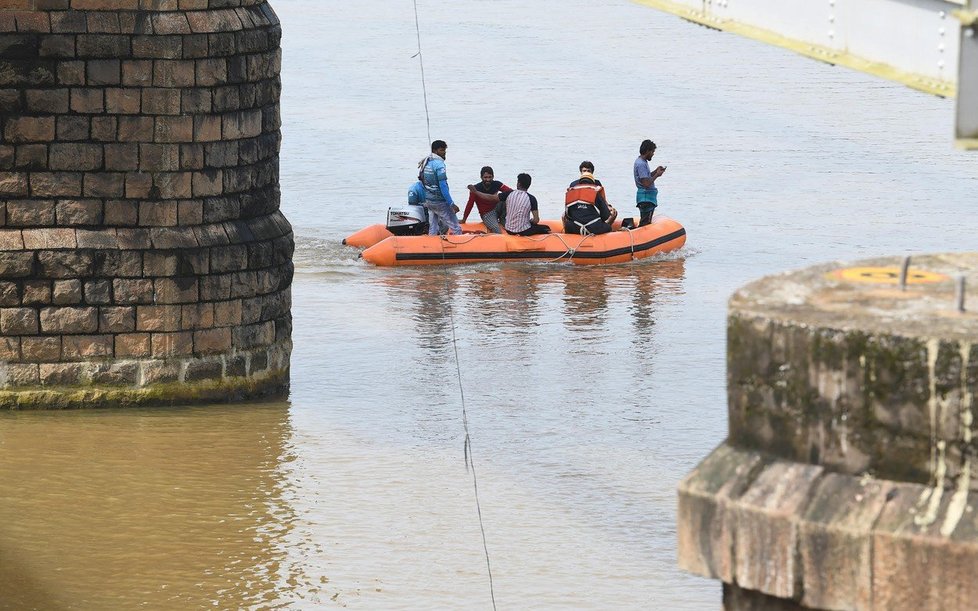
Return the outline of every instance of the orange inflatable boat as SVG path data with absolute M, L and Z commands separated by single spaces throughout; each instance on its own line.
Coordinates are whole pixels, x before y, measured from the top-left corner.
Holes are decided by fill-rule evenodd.
M 578 264 L 605 264 L 626 262 L 680 249 L 686 242 L 686 230 L 677 222 L 667 217 L 657 215 L 649 225 L 635 229 L 588 236 L 558 233 L 562 228 L 561 221 L 541 221 L 556 232 L 550 234 L 529 236 L 481 233 L 441 236 L 388 236 L 362 252 L 362 259 L 379 266 L 429 265 L 508 261 L 568 261 Z M 351 245 L 352 236 L 343 242 Z
M 356 232 L 346 238 L 341 242 L 345 245 L 361 248 L 368 248 L 394 235 L 384 224 L 376 224 L 367 227 Z M 469 233 L 486 233 L 487 229 L 483 223 L 462 223 L 461 226 L 464 232 Z

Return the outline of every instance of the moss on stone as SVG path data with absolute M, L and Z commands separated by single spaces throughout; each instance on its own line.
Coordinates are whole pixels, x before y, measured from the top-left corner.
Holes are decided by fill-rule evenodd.
M 0 409 L 15 410 L 44 410 L 175 405 L 207 403 L 226 403 L 287 395 L 289 383 L 288 370 L 282 370 L 257 378 L 229 378 L 188 383 L 174 383 L 160 384 L 139 388 L 89 385 L 83 386 L 20 389 L 15 391 L 0 391 Z

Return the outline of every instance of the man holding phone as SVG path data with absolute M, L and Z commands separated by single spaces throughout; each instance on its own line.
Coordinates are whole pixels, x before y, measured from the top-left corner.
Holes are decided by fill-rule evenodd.
M 649 162 L 655 153 L 656 147 L 655 143 L 647 139 L 640 144 L 640 154 L 633 164 L 633 174 L 637 190 L 636 202 L 640 212 L 640 227 L 650 224 L 654 211 L 657 206 L 657 196 L 658 190 L 655 186 L 655 180 L 663 174 L 666 168 L 665 166 L 659 166 L 654 170 L 650 170 Z

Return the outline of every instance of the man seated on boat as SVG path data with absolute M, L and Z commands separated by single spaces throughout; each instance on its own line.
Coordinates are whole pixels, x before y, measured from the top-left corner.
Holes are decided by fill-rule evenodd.
M 431 154 L 420 163 L 418 179 L 422 183 L 425 193 L 425 206 L 429 212 L 429 235 L 438 235 L 443 227 L 455 234 L 462 234 L 462 229 L 455 214 L 457 210 L 455 206 L 448 187 L 446 167 L 444 162 L 447 152 L 447 144 L 441 140 L 434 140 L 431 145 Z
M 474 193 L 470 193 L 463 215 L 462 224 L 467 221 L 473 206 L 477 207 L 484 225 L 490 233 L 502 233 L 496 211 L 497 201 L 485 202 L 477 198 Z M 494 180 L 494 172 L 492 167 L 486 165 L 480 171 L 481 182 L 475 185 L 475 190 L 480 193 L 494 195 L 500 192 L 507 192 L 513 190 L 501 182 Z
M 526 236 L 550 233 L 550 228 L 539 223 L 538 203 L 536 197 L 528 193 L 532 179 L 529 174 L 521 173 L 517 179 L 516 191 L 502 192 L 492 195 L 479 192 L 474 185 L 468 185 L 468 189 L 478 200 L 486 202 L 497 202 L 504 218 L 504 225 L 506 232 L 512 235 Z
M 580 166 L 581 173 L 580 178 L 572 182 L 568 188 L 565 197 L 565 212 L 562 219 L 565 233 L 586 235 L 591 234 L 603 234 L 612 231 L 612 225 L 618 213 L 607 202 L 603 186 L 593 177 L 594 165 L 588 161 L 583 161 Z

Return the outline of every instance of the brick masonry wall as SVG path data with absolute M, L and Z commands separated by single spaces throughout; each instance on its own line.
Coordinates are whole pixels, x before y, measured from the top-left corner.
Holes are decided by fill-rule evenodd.
M 96 385 L 142 390 L 163 384 L 221 387 L 217 398 L 279 392 L 286 386 L 291 332 L 292 228 L 279 210 L 280 82 L 280 23 L 266 1 L 249 0 L 0 0 L 0 404 L 17 405 L 20 391 Z

